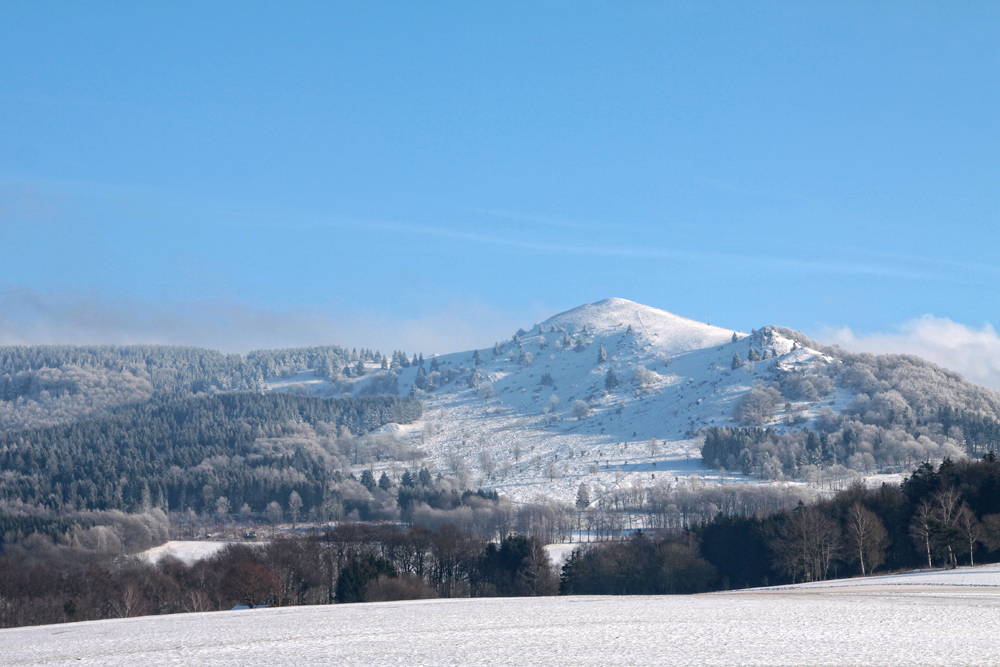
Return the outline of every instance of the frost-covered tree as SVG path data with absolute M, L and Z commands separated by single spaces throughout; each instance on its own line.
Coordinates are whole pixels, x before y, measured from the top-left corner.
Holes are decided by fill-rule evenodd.
M 482 356 L 478 350 L 476 350 L 473 355 L 473 361 L 475 366 L 480 366 L 483 362 Z
M 777 407 L 781 404 L 782 398 L 779 392 L 771 387 L 767 387 L 761 384 L 757 384 L 738 401 L 735 407 L 733 417 L 735 421 L 746 426 L 761 425 L 773 418 Z
M 571 410 L 571 413 L 576 419 L 581 420 L 586 419 L 590 413 L 590 407 L 586 401 L 578 400 L 573 403 Z
M 283 513 L 281 507 L 277 501 L 272 501 L 266 506 L 265 514 L 269 522 L 272 526 L 280 521 Z
M 494 357 L 499 356 L 501 355 L 502 351 L 500 346 L 498 342 L 495 342 L 492 352 Z
M 489 400 L 496 397 L 496 391 L 494 386 L 492 382 L 487 381 L 483 382 L 479 385 L 479 393 L 480 397 L 484 400 Z
M 224 525 L 230 510 L 230 502 L 226 496 L 220 496 L 216 501 L 216 513 L 219 519 L 220 523 Z
M 738 353 L 734 353 L 731 365 L 731 370 L 736 370 L 742 366 L 743 362 Z
M 294 489 L 289 495 L 288 506 L 293 525 L 297 522 L 298 516 L 303 505 L 303 501 L 301 497 Z
M 734 330 L 731 340 L 731 342 L 734 343 L 738 342 L 738 337 L 735 331 Z
M 597 364 L 603 363 L 607 361 L 607 354 L 602 342 L 599 347 L 597 358 Z
M 585 483 L 581 483 L 578 488 L 575 503 L 575 507 L 579 510 L 585 510 L 590 504 L 590 493 L 589 488 Z
M 641 365 L 637 365 L 632 372 L 633 378 L 640 387 L 647 387 L 654 384 L 659 380 L 659 376 L 654 372 Z

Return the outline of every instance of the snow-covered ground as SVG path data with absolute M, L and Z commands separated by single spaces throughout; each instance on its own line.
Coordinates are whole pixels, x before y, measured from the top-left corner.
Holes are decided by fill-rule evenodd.
M 136 555 L 153 563 L 157 562 L 162 558 L 169 555 L 175 557 L 189 565 L 199 560 L 210 557 L 231 542 L 207 541 L 182 541 L 172 540 Z
M 797 589 L 879 587 L 895 586 L 900 587 L 922 587 L 933 586 L 940 587 L 993 588 L 998 589 L 992 593 L 1000 594 L 1000 564 L 990 564 L 985 566 L 963 567 L 952 570 L 942 569 L 919 570 L 887 575 L 873 576 L 805 583 L 781 587 L 776 587 L 770 590 Z
M 441 600 L 306 607 L 161 616 L 0 630 L 0 658 L 4 665 L 183 665 L 188 667 L 267 664 L 294 665 L 708 665 L 1000 665 L 1000 646 L 995 637 L 1000 625 L 1000 590 L 963 585 L 893 590 L 872 587 L 750 591 L 692 596 L 522 598 Z M 960 582 L 971 575 L 957 571 Z M 996 580 L 996 566 L 988 576 Z

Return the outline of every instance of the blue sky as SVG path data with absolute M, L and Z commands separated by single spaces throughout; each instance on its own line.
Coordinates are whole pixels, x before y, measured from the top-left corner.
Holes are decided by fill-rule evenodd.
M 433 3 L 266 3 L 0 2 L 0 342 L 172 342 L 234 349 L 324 342 L 430 351 L 481 345 L 581 303 L 616 295 L 738 330 L 776 323 L 861 346 L 874 336 L 906 338 L 913 323 L 928 315 L 990 338 L 996 321 L 1000 193 L 1000 5 L 993 3 Z

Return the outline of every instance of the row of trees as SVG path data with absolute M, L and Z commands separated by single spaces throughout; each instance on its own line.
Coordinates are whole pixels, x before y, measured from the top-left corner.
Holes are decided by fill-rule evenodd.
M 981 461 L 943 462 L 936 471 L 929 463 L 922 466 L 900 486 L 884 485 L 872 490 L 858 483 L 828 499 L 801 503 L 781 511 L 716 512 L 714 518 L 688 523 L 678 522 L 650 533 L 639 531 L 627 539 L 589 544 L 575 553 L 563 570 L 562 591 L 567 593 L 650 594 L 752 587 L 869 574 L 882 568 L 893 570 L 936 566 L 953 567 L 963 562 L 971 564 L 1000 559 L 1000 465 L 991 454 Z M 582 505 L 590 500 L 581 491 Z
M 445 597 L 549 595 L 558 592 L 558 579 L 543 544 L 535 538 L 511 534 L 499 542 L 488 542 L 446 525 L 435 531 L 420 527 L 405 529 L 387 525 L 345 524 L 334 529 L 301 537 L 281 537 L 264 544 L 230 544 L 212 557 L 189 565 L 168 555 L 155 565 L 140 559 L 109 560 L 80 567 L 55 567 L 44 564 L 29 564 L 8 556 L 0 557 L 0 627 L 156 614 L 228 609 L 236 605 L 296 605 Z

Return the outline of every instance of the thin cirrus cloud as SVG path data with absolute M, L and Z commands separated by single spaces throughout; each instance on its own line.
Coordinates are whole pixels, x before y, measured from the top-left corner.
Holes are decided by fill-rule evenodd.
M 651 246 L 583 245 L 533 240 L 479 232 L 397 222 L 368 222 L 350 221 L 339 224 L 362 226 L 372 229 L 485 244 L 494 247 L 505 247 L 538 253 L 626 258 L 645 258 L 710 263 L 725 261 L 774 270 L 841 275 L 872 276 L 931 281 L 948 281 L 952 278 L 939 272 L 889 266 L 883 263 L 842 261 L 801 260 L 778 257 L 766 257 Z
M 272 311 L 237 302 L 155 302 L 134 298 L 113 298 L 67 290 L 53 293 L 21 288 L 0 291 L 0 345 L 77 344 L 155 344 L 192 346 L 243 353 L 249 350 L 336 344 L 352 347 L 368 347 L 388 351 L 402 349 L 410 352 L 445 353 L 492 345 L 494 340 L 508 336 L 519 325 L 498 310 L 484 303 L 455 301 L 419 317 L 399 317 L 377 312 L 339 316 L 312 309 Z
M 838 344 L 847 349 L 857 352 L 868 352 L 876 354 L 896 353 L 913 354 L 963 375 L 972 382 L 1000 390 L 1000 338 L 993 326 L 987 323 L 980 328 L 972 327 L 948 319 L 931 315 L 926 315 L 906 322 L 891 331 L 864 334 L 846 327 L 825 329 L 818 336 L 822 341 Z

